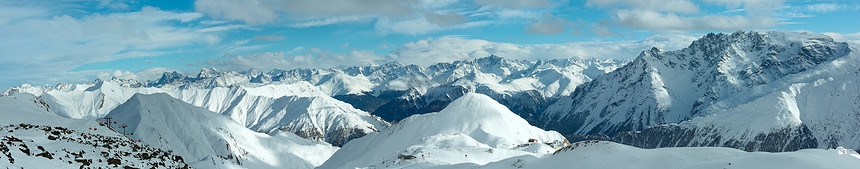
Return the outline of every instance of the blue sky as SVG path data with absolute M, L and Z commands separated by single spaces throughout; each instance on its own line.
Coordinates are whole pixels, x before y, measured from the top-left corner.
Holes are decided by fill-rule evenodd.
M 421 65 L 482 57 L 494 54 L 513 59 L 598 58 L 633 58 L 642 50 L 655 47 L 671 50 L 682 48 L 706 32 L 728 32 L 754 30 L 804 31 L 827 34 L 840 41 L 860 42 L 859 2 L 840 0 L 773 1 L 769 0 L 285 0 L 206 0 L 184 1 L 114 0 L 56 0 L 34 1 L 0 0 L 0 88 L 25 84 L 42 85 L 62 82 L 73 83 L 113 77 L 151 80 L 166 71 L 195 72 L 202 67 L 213 67 L 223 70 L 245 70 L 253 68 L 260 70 L 364 65 L 394 61 Z

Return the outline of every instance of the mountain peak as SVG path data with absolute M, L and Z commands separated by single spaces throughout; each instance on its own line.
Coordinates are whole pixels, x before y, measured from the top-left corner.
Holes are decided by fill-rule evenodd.
M 522 118 L 512 112 L 488 96 L 476 93 L 466 93 L 439 112 L 410 116 L 397 124 L 375 134 L 371 134 L 348 143 L 319 168 L 353 168 L 377 165 L 396 158 L 400 155 L 407 154 L 414 156 L 420 156 L 426 153 L 448 163 L 474 163 L 481 164 L 514 156 L 527 154 L 517 149 L 519 145 L 528 145 L 530 140 L 535 139 L 542 143 L 563 143 L 566 139 L 556 131 L 548 131 L 532 126 Z M 487 149 L 497 149 L 501 152 L 506 152 L 506 155 L 493 155 L 489 158 L 483 159 L 473 159 L 458 157 L 446 157 L 446 154 L 467 154 L 467 158 L 474 155 L 487 153 Z M 427 160 L 430 164 L 435 162 Z
M 232 166 L 236 165 L 249 168 L 311 168 L 324 162 L 320 158 L 304 156 L 302 151 L 315 151 L 324 156 L 334 153 L 338 148 L 304 139 L 292 134 L 280 134 L 276 136 L 271 136 L 255 132 L 224 116 L 210 111 L 205 108 L 195 106 L 164 93 L 136 94 L 109 114 L 115 121 L 124 126 L 124 130 L 135 134 L 126 137 L 139 140 L 149 145 L 170 150 L 191 162 L 200 162 L 206 165 L 214 165 L 205 168 L 223 168 L 218 165 Z
M 639 130 L 656 125 L 675 123 L 724 111 L 726 106 L 735 106 L 735 101 L 730 100 L 751 91 L 760 92 L 752 89 L 763 87 L 771 84 L 778 85 L 791 74 L 800 74 L 836 59 L 847 56 L 850 51 L 846 43 L 836 42 L 824 35 L 799 32 L 747 32 L 740 31 L 729 34 L 721 33 L 710 33 L 695 41 L 688 48 L 672 51 L 661 51 L 656 48 L 643 51 L 637 59 L 623 67 L 578 87 L 572 98 L 564 98 L 558 101 L 545 112 L 543 117 L 549 127 L 561 125 L 566 127 L 553 128 L 568 134 L 612 134 L 619 132 Z
M 483 63 L 491 63 L 489 64 L 496 63 L 501 63 L 507 61 L 507 59 L 494 54 L 492 54 L 489 56 L 475 59 L 474 62 Z
M 526 120 L 510 111 L 509 109 L 487 95 L 469 92 L 452 102 L 446 107 L 439 112 L 409 117 L 400 122 L 405 126 L 401 129 L 408 130 L 420 130 L 426 134 L 430 135 L 435 134 L 442 134 L 463 133 L 469 135 L 482 142 L 493 147 L 504 147 L 513 144 L 521 144 L 528 139 L 527 137 L 541 137 L 537 139 L 549 140 L 558 139 L 553 138 L 551 134 L 538 134 L 541 133 L 557 133 L 555 132 L 547 132 L 530 125 Z
M 213 77 L 218 75 L 219 73 L 220 72 L 216 69 L 211 67 L 203 67 L 205 68 L 201 68 L 201 69 L 197 76 L 198 79 Z

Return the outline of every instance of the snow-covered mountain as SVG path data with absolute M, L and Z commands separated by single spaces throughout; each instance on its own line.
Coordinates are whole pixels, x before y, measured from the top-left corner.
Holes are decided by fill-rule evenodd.
M 126 125 L 127 132 L 134 133 L 128 137 L 140 140 L 144 143 L 164 149 L 172 150 L 176 154 L 181 156 L 197 168 L 217 168 L 239 166 L 247 168 L 312 168 L 319 165 L 339 148 L 324 143 L 303 138 L 288 132 L 280 132 L 270 135 L 254 132 L 227 117 L 212 112 L 206 109 L 189 104 L 163 93 L 149 94 L 135 94 L 125 103 L 119 106 L 108 114 L 116 122 Z
M 534 124 L 541 116 L 541 112 L 559 97 L 568 95 L 579 85 L 592 79 L 615 69 L 626 63 L 626 61 L 610 59 L 563 59 L 528 61 L 524 60 L 512 60 L 493 55 L 483 58 L 445 63 L 439 63 L 426 67 L 414 65 L 406 65 L 396 62 L 378 65 L 374 64 L 361 66 L 314 69 L 273 70 L 265 73 L 254 69 L 239 72 L 231 71 L 222 71 L 212 68 L 205 68 L 195 75 L 187 76 L 177 72 L 165 72 L 160 79 L 147 82 L 117 79 L 108 80 L 119 86 L 139 88 L 154 88 L 178 90 L 225 88 L 237 86 L 256 86 L 274 84 L 288 84 L 302 82 L 308 82 L 326 94 L 389 121 L 398 121 L 413 114 L 420 114 L 439 111 L 452 101 L 468 92 L 476 92 L 488 95 L 504 104 L 516 113 Z M 6 92 L 29 92 L 37 95 L 45 91 L 22 86 L 10 88 Z
M 720 146 L 737 148 L 749 151 L 791 151 L 806 148 L 833 148 L 840 146 L 860 150 L 859 138 L 855 131 L 860 129 L 860 93 L 857 89 L 860 54 L 846 43 L 833 41 L 830 37 L 818 34 L 783 32 L 736 32 L 731 34 L 709 34 L 694 42 L 687 48 L 675 51 L 663 51 L 656 48 L 642 52 L 638 58 L 621 68 L 582 85 L 569 97 L 563 97 L 544 112 L 544 127 L 572 135 L 608 135 L 613 140 L 642 147 L 705 146 Z
M 498 56 L 492 55 L 487 57 L 472 60 L 456 61 L 452 63 L 439 63 L 426 67 L 414 65 L 404 65 L 398 62 L 393 62 L 381 65 L 373 64 L 362 66 L 309 69 L 280 70 L 276 69 L 265 73 L 253 69 L 239 72 L 231 71 L 219 71 L 213 68 L 204 68 L 195 76 L 187 76 L 177 72 L 164 73 L 160 79 L 143 83 L 134 81 L 128 82 L 128 86 L 166 87 L 173 88 L 204 88 L 225 87 L 255 83 L 268 84 L 274 82 L 294 83 L 300 81 L 310 82 L 324 92 L 331 96 L 371 93 L 375 95 L 388 91 L 401 91 L 416 90 L 420 93 L 425 93 L 432 88 L 441 85 L 456 85 L 483 88 L 500 93 L 507 93 L 531 90 L 536 90 L 547 96 L 569 95 L 578 84 L 588 81 L 592 78 L 613 70 L 623 65 L 625 61 L 610 59 L 603 60 L 595 59 L 561 59 L 530 61 L 522 60 L 511 60 Z
M 132 139 L 126 138 L 94 120 L 86 120 L 63 118 L 52 112 L 50 108 L 45 102 L 33 95 L 24 93 L 17 93 L 0 97 L 0 141 L 0 166 L 11 168 L 120 168 L 124 167 L 143 168 L 176 168 L 189 167 L 185 160 L 168 149 L 160 149 L 149 146 Z
M 291 132 L 303 137 L 317 139 L 339 146 L 343 145 L 348 141 L 385 128 L 390 124 L 378 117 L 372 116 L 368 113 L 354 108 L 351 105 L 335 99 L 323 93 L 315 87 L 306 82 L 299 82 L 290 84 L 273 84 L 254 87 L 245 87 L 235 86 L 227 88 L 220 87 L 205 89 L 188 89 L 176 91 L 173 96 L 184 101 L 227 116 L 254 131 L 266 133 L 275 133 L 279 131 Z
M 228 116 L 237 122 L 254 131 L 266 133 L 273 133 L 277 130 L 292 132 L 306 138 L 312 138 L 328 142 L 339 146 L 350 140 L 376 131 L 390 124 L 377 117 L 372 116 L 368 113 L 354 108 L 350 105 L 332 98 L 306 82 L 299 82 L 288 84 L 275 84 L 248 86 L 238 86 L 203 88 L 189 88 L 185 89 L 148 87 L 116 83 L 116 81 L 106 81 L 98 80 L 92 84 L 61 84 L 50 88 L 42 87 L 23 86 L 10 88 L 8 93 L 22 92 L 36 94 L 59 115 L 66 117 L 78 119 L 94 119 L 104 117 L 109 112 L 136 94 L 166 93 L 192 105 L 206 108 L 211 111 Z M 204 70 L 201 74 L 204 78 L 206 74 Z
M 403 77 L 386 82 L 384 86 L 401 86 L 405 83 L 407 87 L 392 87 L 374 90 L 374 94 L 357 96 L 351 95 L 335 97 L 349 103 L 353 103 L 357 108 L 369 107 L 373 114 L 390 121 L 398 121 L 413 114 L 419 114 L 439 111 L 452 101 L 468 92 L 475 92 L 487 95 L 500 102 L 528 121 L 534 123 L 541 117 L 541 112 L 547 107 L 558 97 L 567 95 L 574 90 L 576 86 L 615 69 L 621 65 L 624 61 L 612 60 L 589 60 L 567 59 L 529 61 L 505 59 L 496 55 L 478 59 L 435 64 L 423 69 L 415 68 L 427 72 L 422 76 L 408 76 L 408 81 Z M 378 107 L 362 106 L 364 100 L 375 100 L 377 99 L 384 101 Z M 351 99 L 347 96 L 357 97 Z
M 498 56 L 493 55 L 483 58 L 435 64 L 425 67 L 394 62 L 379 65 L 373 64 L 362 66 L 311 69 L 273 70 L 266 72 L 251 69 L 246 71 L 222 71 L 212 68 L 204 68 L 194 75 L 186 75 L 176 72 L 165 72 L 160 79 L 146 82 L 120 79 L 103 80 L 121 88 L 131 88 L 140 93 L 153 93 L 152 88 L 167 91 L 202 90 L 219 88 L 254 87 L 284 84 L 309 83 L 327 95 L 350 104 L 354 107 L 380 117 L 387 121 L 398 121 L 413 114 L 420 114 L 439 111 L 452 101 L 468 92 L 475 92 L 487 95 L 497 100 L 517 114 L 532 123 L 538 123 L 543 111 L 559 97 L 569 95 L 579 85 L 622 66 L 628 61 L 611 59 L 561 59 L 529 61 L 508 59 Z M 55 96 L 56 91 L 82 90 L 88 88 L 91 84 L 60 84 L 52 87 L 35 87 L 27 85 L 13 87 L 3 91 L 0 95 L 17 92 L 33 93 L 38 96 L 48 93 Z M 102 116 L 121 101 L 102 105 L 98 98 L 112 96 L 82 95 L 86 100 L 81 108 L 70 109 L 70 111 L 84 111 L 90 113 L 78 118 L 89 118 Z M 212 106 L 195 104 L 223 114 L 231 114 Z M 121 93 L 120 101 L 126 99 L 136 92 Z M 69 100 L 64 105 L 81 105 L 80 100 Z M 267 132 L 273 128 L 264 127 L 259 129 L 251 128 L 256 131 Z M 236 120 L 244 124 L 248 119 L 240 118 Z M 340 141 L 326 140 L 336 144 Z M 73 112 L 69 114 L 85 114 L 78 112 Z M 223 104 L 214 106 L 224 108 Z M 98 90 L 97 86 L 89 91 Z M 250 128 L 254 124 L 247 124 Z
M 488 96 L 475 93 L 467 93 L 450 104 L 440 112 L 412 116 L 389 128 L 349 142 L 319 168 L 389 167 L 396 168 L 430 166 L 444 164 L 476 164 L 481 165 L 491 162 L 522 155 L 541 156 L 556 151 L 549 145 L 562 146 L 567 143 L 563 136 L 553 131 L 546 131 L 530 125 L 524 120 Z

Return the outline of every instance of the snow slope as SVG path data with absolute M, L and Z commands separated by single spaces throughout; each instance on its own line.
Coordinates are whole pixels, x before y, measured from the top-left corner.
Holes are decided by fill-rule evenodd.
M 70 168 L 89 167 L 118 168 L 123 167 L 150 168 L 176 168 L 187 167 L 183 159 L 166 150 L 154 148 L 127 138 L 101 125 L 96 120 L 87 120 L 71 119 L 57 116 L 46 103 L 33 95 L 22 93 L 17 93 L 0 97 L 0 120 L 0 166 L 15 168 Z
M 127 125 L 126 131 L 134 133 L 128 137 L 139 139 L 144 143 L 157 147 L 171 150 L 176 154 L 183 157 L 195 167 L 200 168 L 238 167 L 253 168 L 312 168 L 319 165 L 339 148 L 327 144 L 302 138 L 291 133 L 277 133 L 269 135 L 254 132 L 228 118 L 199 107 L 194 106 L 174 98 L 166 94 L 161 93 L 152 95 L 136 94 L 125 103 L 119 106 L 107 115 L 119 123 Z
M 288 84 L 282 84 L 278 83 L 265 85 L 178 89 L 174 88 L 132 87 L 112 81 L 97 80 L 94 84 L 71 84 L 48 88 L 25 86 L 11 88 L 18 92 L 30 92 L 36 94 L 55 110 L 54 112 L 64 117 L 79 119 L 94 119 L 103 117 L 117 106 L 125 102 L 135 94 L 167 93 L 174 97 L 197 106 L 203 107 L 220 114 L 226 115 L 235 121 L 255 131 L 266 133 L 273 133 L 277 130 L 292 132 L 304 137 L 325 141 L 339 146 L 350 140 L 384 128 L 390 124 L 377 117 L 373 117 L 368 113 L 354 108 L 350 105 L 332 98 L 306 82 L 299 82 Z M 201 71 L 201 77 L 214 76 L 213 70 Z
M 253 87 L 242 87 L 236 86 L 228 88 L 219 87 L 207 89 L 189 89 L 174 91 L 169 91 L 175 97 L 196 106 L 203 107 L 211 111 L 225 115 L 254 131 L 265 133 L 273 133 L 278 130 L 295 133 L 303 137 L 321 140 L 340 146 L 352 139 L 357 138 L 376 131 L 389 125 L 388 123 L 377 117 L 372 116 L 368 113 L 354 108 L 350 105 L 330 97 L 305 81 L 289 84 L 272 84 Z
M 572 135 L 608 135 L 614 141 L 647 148 L 683 146 L 719 146 L 732 147 L 749 151 L 792 151 L 807 148 L 832 148 L 843 146 L 853 149 L 860 149 L 858 134 L 851 132 L 860 129 L 860 102 L 855 101 L 860 95 L 856 89 L 860 60 L 855 48 L 844 42 L 836 42 L 826 35 L 789 32 L 736 32 L 731 34 L 710 34 L 694 42 L 687 48 L 675 51 L 647 50 L 631 63 L 581 86 L 569 97 L 562 98 L 544 112 L 544 127 Z
M 484 164 L 515 156 L 525 155 L 540 156 L 556 150 L 542 142 L 558 145 L 566 143 L 564 137 L 553 131 L 546 131 L 530 125 L 523 119 L 489 97 L 485 95 L 474 93 L 468 93 L 453 102 L 440 112 L 412 116 L 385 130 L 352 141 L 348 143 L 319 168 L 388 167 L 413 167 L 465 163 Z M 401 159 L 397 156 L 404 157 L 412 155 L 416 159 Z M 529 139 L 537 139 L 539 143 L 529 144 Z
M 552 155 L 541 158 L 527 156 L 516 157 L 473 168 L 491 168 L 495 169 L 514 168 L 537 169 L 552 168 L 597 168 L 652 169 L 679 168 L 722 168 L 745 169 L 777 168 L 784 169 L 806 169 L 810 168 L 825 169 L 832 169 L 855 168 L 860 165 L 860 156 L 852 150 L 839 148 L 826 150 L 816 149 L 811 149 L 792 152 L 775 153 L 757 152 L 747 152 L 730 148 L 696 147 L 645 149 L 604 141 L 593 141 L 588 143 L 578 142 L 572 146 L 561 150 Z M 462 166 L 440 166 L 435 168 L 465 168 Z

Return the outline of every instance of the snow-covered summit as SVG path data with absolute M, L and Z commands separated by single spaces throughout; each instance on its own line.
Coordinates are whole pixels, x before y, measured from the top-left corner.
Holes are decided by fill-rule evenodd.
M 567 141 L 559 133 L 552 131 L 546 131 L 530 125 L 523 119 L 489 97 L 485 95 L 474 93 L 468 93 L 457 99 L 440 112 L 412 116 L 385 130 L 349 142 L 320 168 L 337 168 L 397 166 L 404 167 L 413 165 L 417 166 L 441 164 L 450 164 L 465 163 L 484 164 L 514 156 L 525 155 L 540 156 L 556 150 L 543 143 L 563 145 Z M 417 157 L 412 160 L 403 160 L 410 157 Z M 535 142 L 532 146 L 529 141 Z

